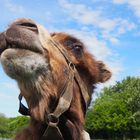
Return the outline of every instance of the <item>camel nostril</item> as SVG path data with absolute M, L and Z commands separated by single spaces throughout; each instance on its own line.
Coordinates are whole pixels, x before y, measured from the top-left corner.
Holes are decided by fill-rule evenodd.
M 10 28 L 12 28 L 16 26 L 19 28 L 29 29 L 30 30 L 34 32 L 38 33 L 38 28 L 36 24 L 33 20 L 29 19 L 22 18 L 24 19 L 18 19 L 13 22 L 10 26 Z
M 18 25 L 25 28 L 35 32 L 38 33 L 38 30 L 37 25 L 31 22 L 25 22 L 21 23 L 17 23 L 17 25 Z
M 38 27 L 33 23 L 27 22 L 23 22 L 25 23 L 20 23 L 19 25 L 27 27 L 36 28 Z

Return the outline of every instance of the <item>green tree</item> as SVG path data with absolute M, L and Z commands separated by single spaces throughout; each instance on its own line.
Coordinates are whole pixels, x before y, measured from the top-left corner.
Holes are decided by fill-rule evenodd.
M 0 139 L 1 137 L 4 138 L 9 138 L 13 137 L 16 133 L 25 127 L 26 127 L 29 121 L 29 117 L 21 116 L 20 116 L 13 118 L 7 118 L 2 114 L 0 114 Z
M 0 137 L 5 137 L 5 138 L 9 137 L 10 133 L 9 135 L 8 127 L 8 123 L 9 119 L 6 118 L 4 114 L 0 114 Z
M 108 88 L 104 88 L 99 97 L 94 103 L 92 109 L 89 110 L 87 114 L 86 121 L 86 127 L 90 134 L 97 137 L 104 138 L 108 138 L 113 137 L 115 140 L 115 137 L 123 137 L 121 138 L 130 137 L 140 137 L 140 78 L 131 77 L 127 77 L 127 78 L 120 82 L 117 82 L 115 85 Z
M 11 131 L 11 136 L 15 135 L 17 132 L 26 127 L 29 122 L 29 117 L 23 116 L 19 116 L 15 118 L 11 118 L 10 117 L 9 122 L 8 129 L 10 133 Z

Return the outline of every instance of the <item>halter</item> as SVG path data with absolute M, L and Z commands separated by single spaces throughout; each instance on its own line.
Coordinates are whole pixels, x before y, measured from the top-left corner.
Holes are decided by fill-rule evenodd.
M 48 43 L 49 44 L 57 49 L 62 55 L 65 59 L 66 62 L 68 66 L 69 74 L 66 84 L 61 92 L 59 100 L 54 112 L 47 114 L 46 122 L 48 126 L 47 127 L 41 139 L 42 140 L 50 139 L 53 140 L 64 140 L 64 139 L 60 130 L 58 127 L 59 119 L 62 114 L 68 110 L 71 104 L 73 96 L 73 89 L 74 79 L 79 86 L 80 92 L 84 101 L 84 105 L 85 111 L 86 111 L 88 104 L 90 98 L 89 97 L 88 91 L 86 86 L 85 85 L 73 63 L 70 60 L 69 56 L 64 48 L 60 43 L 53 41 L 53 40 L 49 35 L 47 31 L 43 26 L 39 25 L 37 25 L 39 33 L 39 38 L 41 43 L 44 48 L 47 48 Z M 19 98 L 19 112 L 23 115 L 29 115 L 30 117 L 30 112 L 28 108 L 23 105 L 21 101 L 22 101 L 22 96 L 20 93 Z

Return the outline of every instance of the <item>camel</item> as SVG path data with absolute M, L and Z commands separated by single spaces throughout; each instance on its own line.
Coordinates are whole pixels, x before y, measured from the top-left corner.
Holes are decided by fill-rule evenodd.
M 20 108 L 22 113 L 30 116 L 30 122 L 28 127 L 24 129 L 15 136 L 13 140 L 59 140 L 88 140 L 89 138 L 88 133 L 84 129 L 84 125 L 85 115 L 88 107 L 91 101 L 92 94 L 96 86 L 96 84 L 106 82 L 111 76 L 111 72 L 102 61 L 97 61 L 94 57 L 87 49 L 83 42 L 77 38 L 73 36 L 63 32 L 53 33 L 49 33 L 46 28 L 30 19 L 17 19 L 5 31 L 0 34 L 0 57 L 1 63 L 6 74 L 17 81 L 18 86 L 20 90 L 20 102 L 23 96 L 27 102 L 28 108 L 22 107 Z

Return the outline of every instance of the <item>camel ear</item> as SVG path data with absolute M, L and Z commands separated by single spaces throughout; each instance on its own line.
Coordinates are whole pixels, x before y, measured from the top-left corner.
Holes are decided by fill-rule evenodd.
M 99 77 L 98 82 L 101 82 L 102 83 L 110 79 L 112 75 L 111 71 L 110 71 L 102 61 L 98 61 L 97 63 L 99 72 Z

